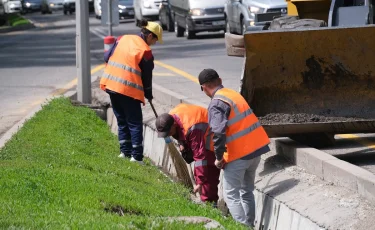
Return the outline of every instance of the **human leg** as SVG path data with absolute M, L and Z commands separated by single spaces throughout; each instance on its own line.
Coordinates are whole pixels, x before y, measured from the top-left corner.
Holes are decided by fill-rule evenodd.
M 255 200 L 253 192 L 255 187 L 254 182 L 255 180 L 256 170 L 260 162 L 261 158 L 260 156 L 253 159 L 249 160 L 249 166 L 247 170 L 245 172 L 244 181 L 241 188 L 240 192 L 241 196 L 242 205 L 244 209 L 246 218 L 248 223 L 252 226 L 254 226 L 255 216 Z
M 245 172 L 248 167 L 247 166 L 248 162 L 244 160 L 239 159 L 228 163 L 225 165 L 223 179 L 223 187 L 224 199 L 230 212 L 232 216 L 236 221 L 244 224 L 249 225 L 246 218 L 245 212 L 242 205 L 240 194 L 241 185 L 243 184 Z
M 123 95 L 115 93 L 109 93 L 110 98 L 114 114 L 116 117 L 117 122 L 118 126 L 118 139 L 119 141 L 121 154 L 120 155 L 124 154 L 125 157 L 131 157 L 132 147 L 131 137 L 129 128 L 128 127 L 126 116 L 126 109 L 127 111 L 126 105 L 122 99 Z

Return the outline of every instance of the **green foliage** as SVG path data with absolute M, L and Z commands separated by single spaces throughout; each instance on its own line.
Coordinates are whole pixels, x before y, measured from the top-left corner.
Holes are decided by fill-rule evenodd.
M 219 211 L 208 206 L 200 206 L 192 203 L 189 199 L 189 191 L 181 185 L 173 183 L 148 162 L 144 166 L 116 157 L 119 153 L 117 137 L 111 133 L 106 124 L 96 116 L 95 112 L 83 107 L 74 107 L 67 98 L 58 98 L 53 100 L 24 125 L 0 151 L 0 229 L 184 229 L 204 229 L 202 225 L 187 224 L 180 222 L 169 222 L 163 217 L 176 216 L 204 216 L 217 220 L 227 229 L 241 229 L 242 227 L 229 218 L 222 217 Z

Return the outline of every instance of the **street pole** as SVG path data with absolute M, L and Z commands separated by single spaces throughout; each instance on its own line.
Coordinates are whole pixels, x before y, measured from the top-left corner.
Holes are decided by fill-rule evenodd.
M 76 62 L 78 82 L 77 87 L 77 100 L 83 103 L 91 104 L 91 74 L 90 67 L 91 69 L 90 56 L 90 47 L 89 24 L 89 17 L 88 0 L 76 0 Z
M 112 36 L 112 2 L 111 0 L 107 0 L 108 2 L 108 36 Z

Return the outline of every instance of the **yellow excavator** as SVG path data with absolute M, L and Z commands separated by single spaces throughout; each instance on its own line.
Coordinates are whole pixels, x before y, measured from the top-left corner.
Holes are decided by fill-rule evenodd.
M 248 31 L 242 36 L 226 33 L 226 47 L 228 56 L 245 56 L 240 92 L 245 97 L 265 128 L 270 137 L 289 137 L 298 141 L 314 147 L 322 147 L 332 145 L 334 141 L 334 134 L 351 133 L 375 133 L 375 28 L 374 24 L 375 18 L 375 0 L 287 0 L 288 12 L 287 16 L 276 18 L 264 26 L 249 27 Z

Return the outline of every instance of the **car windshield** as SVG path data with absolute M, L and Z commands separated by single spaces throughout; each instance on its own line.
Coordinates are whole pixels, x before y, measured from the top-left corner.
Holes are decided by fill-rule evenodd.
M 119 3 L 130 5 L 133 4 L 133 0 L 119 0 Z

